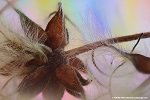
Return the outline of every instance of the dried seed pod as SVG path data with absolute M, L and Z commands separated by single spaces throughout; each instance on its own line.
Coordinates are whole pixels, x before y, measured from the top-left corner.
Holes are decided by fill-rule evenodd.
M 67 41 L 68 36 L 67 38 L 67 32 L 65 26 L 65 21 L 64 16 L 61 5 L 59 2 L 59 9 L 57 13 L 55 15 L 50 21 L 47 26 L 45 31 L 46 31 L 48 37 L 45 43 L 45 44 L 53 50 L 57 49 L 58 48 L 64 48 L 65 45 L 66 47 Z
M 34 71 L 26 76 L 20 84 L 19 84 L 17 92 L 18 92 L 18 95 L 17 100 L 21 100 L 19 99 L 22 98 L 24 100 L 30 99 L 36 96 L 44 89 L 47 82 L 48 82 L 49 76 L 48 78 L 49 74 L 48 72 L 49 72 L 46 67 L 40 67 Z
M 21 25 L 23 30 L 24 31 L 26 36 L 29 38 L 30 38 L 31 41 L 37 41 L 41 43 L 44 43 L 46 41 L 47 37 L 46 32 L 38 25 L 31 20 L 23 13 L 17 9 L 14 8 L 17 13 L 19 14 L 20 18 Z
M 138 71 L 148 74 L 150 74 L 150 58 L 142 55 L 140 54 L 132 54 L 132 51 L 131 53 L 127 53 L 120 50 L 113 46 L 111 46 L 109 47 L 115 50 L 125 57 L 129 59 L 133 64 Z
M 150 58 L 139 54 L 127 54 L 127 56 L 136 68 L 138 71 L 148 74 L 150 74 Z
M 84 73 L 87 73 L 87 68 L 86 67 L 80 59 L 76 57 L 69 59 L 69 64 L 75 68 L 76 69 Z
M 89 84 L 89 82 L 90 84 L 92 80 L 88 79 L 87 80 L 83 78 L 79 72 L 77 71 L 75 71 L 78 78 L 82 86 L 85 86 Z
M 65 87 L 58 81 L 55 75 L 54 69 L 52 72 L 51 70 L 51 74 L 49 76 L 49 80 L 47 84 L 42 93 L 44 98 L 44 100 L 61 100 L 64 94 Z
M 76 74 L 75 70 L 72 69 L 74 68 L 70 68 L 73 66 L 67 65 L 60 65 L 57 69 L 56 67 L 56 71 L 55 71 L 57 79 L 66 87 L 64 88 L 71 90 L 69 91 L 73 91 L 79 94 L 80 94 L 80 98 L 85 98 L 84 90 Z
M 32 68 L 28 66 L 37 66 L 29 75 L 25 74 L 26 76 L 20 84 L 18 88 L 18 100 L 22 97 L 28 99 L 38 95 L 39 93 L 43 92 L 43 95 L 45 99 L 49 100 L 50 99 L 59 100 L 62 98 L 65 89 L 72 95 L 76 97 L 86 99 L 84 91 L 83 86 L 89 84 L 90 81 L 83 78 L 77 70 L 79 70 L 83 69 L 83 73 L 85 71 L 85 67 L 80 59 L 76 59 L 76 57 L 75 56 L 79 54 L 90 50 L 95 49 L 101 46 L 104 46 L 104 43 L 109 41 L 110 40 L 116 43 L 114 40 L 118 42 L 129 41 L 135 39 L 136 36 L 127 37 L 120 39 L 121 37 L 117 38 L 109 39 L 105 41 L 100 41 L 96 43 L 88 44 L 84 46 L 80 47 L 75 50 L 71 50 L 73 59 L 70 59 L 73 61 L 68 60 L 71 55 L 67 54 L 68 53 L 62 50 L 65 49 L 64 48 L 67 44 L 67 31 L 65 27 L 64 16 L 62 10 L 61 5 L 59 5 L 59 9 L 54 16 L 47 25 L 46 30 L 44 30 L 32 21 L 26 16 L 22 13 L 16 10 L 20 16 L 21 22 L 22 27 L 28 39 L 26 40 L 30 40 L 33 44 L 40 43 L 34 47 L 38 47 L 38 49 L 32 50 L 34 49 L 32 45 L 26 46 L 28 47 L 24 50 L 27 55 L 33 53 L 33 55 L 25 58 L 32 58 L 27 61 L 25 61 L 26 67 L 24 68 Z M 137 60 L 136 60 L 132 58 L 136 58 L 141 59 L 141 57 L 134 57 L 133 54 L 124 54 L 127 56 L 131 56 L 128 58 L 138 66 L 142 64 L 138 64 Z M 52 55 L 49 55 L 49 50 L 46 49 L 46 47 L 51 48 L 53 49 Z M 47 39 L 41 37 L 45 34 L 43 33 L 47 33 Z M 19 56 L 15 57 L 17 58 L 21 56 L 22 56 L 22 51 Z M 23 43 L 27 44 L 28 41 L 27 41 L 20 44 L 23 45 Z M 45 63 L 47 62 L 45 59 L 52 63 Z M 28 53 L 31 49 L 32 53 Z M 62 54 L 61 50 L 62 51 L 63 51 L 63 55 Z M 53 95 L 53 98 L 50 97 Z M 43 58 L 44 56 L 45 58 L 44 60 Z M 41 42 L 38 41 L 43 41 Z M 18 62 L 20 61 L 19 59 Z M 54 62 L 53 66 L 52 65 Z

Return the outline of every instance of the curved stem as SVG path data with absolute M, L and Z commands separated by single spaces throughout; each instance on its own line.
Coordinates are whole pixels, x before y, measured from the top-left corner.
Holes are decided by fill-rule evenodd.
M 111 97 L 113 97 L 112 91 L 111 86 L 112 88 L 111 84 L 112 86 L 112 79 L 113 75 L 117 70 L 119 68 L 125 63 L 127 62 L 124 62 L 120 64 L 112 73 L 109 79 L 109 92 Z
M 94 49 L 92 52 L 92 61 L 95 67 L 99 72 L 105 76 L 110 77 L 108 75 L 101 70 L 100 69 L 97 65 L 94 59 Z

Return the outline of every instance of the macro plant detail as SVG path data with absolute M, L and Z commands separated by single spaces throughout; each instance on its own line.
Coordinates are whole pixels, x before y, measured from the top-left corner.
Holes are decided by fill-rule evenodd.
M 52 99 L 59 100 L 62 98 L 64 91 L 65 90 L 72 95 L 81 98 L 85 98 L 84 90 L 82 86 L 89 84 L 90 81 L 83 78 L 77 70 L 81 70 L 78 68 L 82 68 L 84 73 L 85 71 L 86 73 L 86 69 L 84 69 L 84 66 L 81 60 L 75 57 L 70 59 L 66 56 L 63 50 L 66 45 L 67 45 L 68 42 L 67 37 L 68 39 L 67 30 L 65 27 L 64 19 L 64 15 L 61 6 L 61 4 L 59 4 L 59 9 L 58 11 L 48 24 L 45 31 L 33 22 L 22 13 L 19 10 L 15 9 L 16 11 L 20 16 L 22 27 L 28 38 L 31 38 L 31 41 L 35 41 L 33 40 L 36 39 L 42 40 L 42 45 L 46 45 L 48 47 L 43 48 L 39 48 L 42 49 L 44 54 L 35 54 L 31 51 L 27 50 L 24 51 L 25 53 L 33 55 L 34 57 L 25 63 L 25 67 L 30 69 L 32 70 L 29 70 L 25 73 L 26 75 L 22 81 L 19 85 L 17 90 L 18 94 L 18 99 L 22 98 L 27 99 L 28 99 L 32 98 L 36 96 L 41 92 L 42 92 L 45 99 L 47 100 Z M 19 61 L 11 61 L 9 64 L 0 69 L 2 75 L 10 75 L 12 74 L 9 70 L 12 64 L 19 63 Z M 19 47 L 17 43 L 13 49 L 13 43 L 10 39 L 10 48 L 17 51 L 16 49 L 22 49 L 20 45 Z M 22 73 L 18 75 L 25 75 Z M 7 43 L 6 45 L 9 47 Z M 25 23 L 26 25 L 23 24 Z
M 0 48 L 2 57 L 0 59 L 5 63 L 0 66 L 0 74 L 6 76 L 19 77 L 24 76 L 23 80 L 19 84 L 16 91 L 18 100 L 21 98 L 25 100 L 30 99 L 36 96 L 41 93 L 42 93 L 45 100 L 53 99 L 56 100 L 60 100 L 64 94 L 65 90 L 72 95 L 78 98 L 87 99 L 84 91 L 83 86 L 90 84 L 91 80 L 89 79 L 84 79 L 80 73 L 81 72 L 88 75 L 87 72 L 88 70 L 80 59 L 75 56 L 88 51 L 93 50 L 93 54 L 95 49 L 101 47 L 105 47 L 110 48 L 116 51 L 124 57 L 131 61 L 132 63 L 140 72 L 150 74 L 150 58 L 140 54 L 128 53 L 122 51 L 113 46 L 112 44 L 130 41 L 139 39 L 148 38 L 150 37 L 150 32 L 128 36 L 113 38 L 97 42 L 92 43 L 81 47 L 66 51 L 64 51 L 64 47 L 69 43 L 69 35 L 66 27 L 65 26 L 65 16 L 61 7 L 61 3 L 59 3 L 59 8 L 52 19 L 48 23 L 45 30 L 44 30 L 38 25 L 31 20 L 25 15 L 21 12 L 15 8 L 14 9 L 19 15 L 22 28 L 25 34 L 23 37 L 16 34 L 12 35 L 6 34 L 1 31 L 1 38 L 4 38 L 4 41 L 0 43 Z M 5 56 L 9 57 L 6 61 Z M 100 68 L 98 72 L 101 72 Z M 93 63 L 95 63 L 94 60 L 93 58 Z M 6 82 L 4 89 L 7 84 Z M 96 64 L 93 65 L 97 66 Z

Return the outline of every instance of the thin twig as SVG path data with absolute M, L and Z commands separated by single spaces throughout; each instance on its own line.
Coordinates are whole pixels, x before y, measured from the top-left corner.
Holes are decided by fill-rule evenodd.
M 134 46 L 131 52 L 132 53 L 138 44 L 143 34 L 142 32 L 137 42 Z
M 135 40 L 137 40 L 140 36 L 142 34 L 142 35 L 142 37 L 139 39 L 150 38 L 150 32 L 146 32 L 144 33 L 137 34 L 125 36 L 113 38 L 109 39 L 96 42 L 85 45 L 74 49 L 69 50 L 65 52 L 68 57 L 70 57 L 70 58 L 83 53 L 86 52 L 91 51 L 89 50 L 93 50 L 97 48 L 105 45 L 106 44 L 113 44 L 118 43 L 127 42 Z

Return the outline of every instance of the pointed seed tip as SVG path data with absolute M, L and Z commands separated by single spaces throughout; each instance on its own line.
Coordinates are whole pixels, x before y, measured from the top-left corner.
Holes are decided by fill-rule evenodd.
M 59 9 L 57 10 L 60 12 L 62 12 L 62 3 L 60 2 L 58 2 Z
M 63 6 L 62 5 L 62 2 L 58 2 L 59 7 Z

